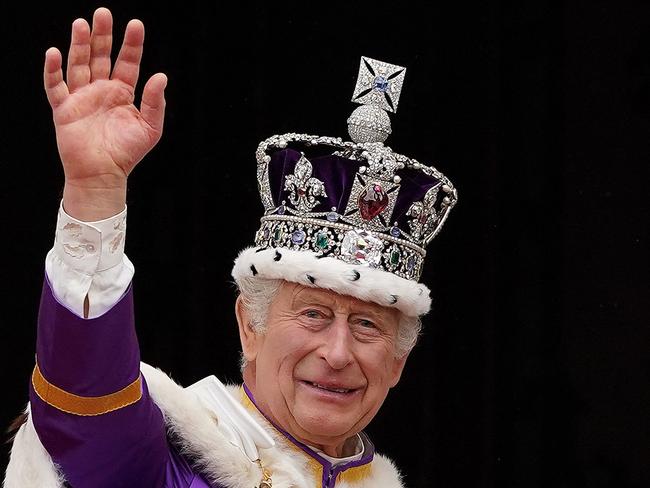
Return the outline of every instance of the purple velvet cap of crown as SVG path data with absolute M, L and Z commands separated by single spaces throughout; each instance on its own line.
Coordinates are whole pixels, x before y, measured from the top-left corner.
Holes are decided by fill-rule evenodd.
M 319 199 L 319 203 L 313 208 L 313 212 L 330 212 L 333 208 L 340 214 L 344 213 L 348 203 L 355 178 L 364 176 L 358 176 L 360 166 L 368 165 L 363 161 L 349 159 L 342 156 L 331 154 L 324 154 L 308 158 L 313 167 L 312 176 L 323 182 L 326 190 L 326 196 Z M 408 230 L 410 217 L 406 214 L 413 203 L 422 200 L 429 190 L 441 184 L 441 179 L 416 170 L 406 169 L 398 173 L 401 179 L 400 188 L 390 218 L 386 223 L 387 228 L 396 222 L 399 228 Z M 270 186 L 274 203 L 278 207 L 289 200 L 290 190 L 285 187 L 286 176 L 294 173 L 296 164 L 301 159 L 301 152 L 291 148 L 285 148 L 272 154 L 268 169 Z M 377 179 L 367 178 L 368 181 Z

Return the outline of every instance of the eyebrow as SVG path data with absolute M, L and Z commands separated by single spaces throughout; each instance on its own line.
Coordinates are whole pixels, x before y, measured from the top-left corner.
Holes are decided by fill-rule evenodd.
M 327 305 L 332 306 L 336 301 L 330 298 L 331 297 L 324 298 L 314 293 L 309 290 L 301 290 L 293 294 L 291 302 L 292 306 L 295 306 L 297 304 L 308 304 L 314 302 L 323 305 Z
M 302 304 L 306 305 L 313 302 L 323 306 L 327 306 L 333 308 L 337 301 L 336 299 L 328 296 L 324 297 L 315 293 L 312 293 L 311 290 L 302 290 L 296 293 L 295 293 L 291 301 L 292 306 L 300 305 Z M 371 305 L 364 304 L 364 309 L 362 310 L 354 309 L 349 312 L 349 315 L 357 315 L 368 316 L 375 321 L 386 319 L 388 314 L 381 310 L 376 308 Z

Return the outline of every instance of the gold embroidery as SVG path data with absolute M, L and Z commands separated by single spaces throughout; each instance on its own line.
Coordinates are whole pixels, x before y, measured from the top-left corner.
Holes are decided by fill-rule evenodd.
M 372 464 L 370 463 L 364 465 L 352 467 L 340 473 L 338 477 L 337 476 L 337 481 L 345 481 L 351 483 L 359 482 L 363 480 L 368 477 L 371 473 L 372 468 Z
M 44 377 L 36 363 L 32 377 L 32 384 L 35 392 L 44 402 L 64 412 L 81 416 L 94 416 L 104 414 L 128 406 L 140 400 L 142 393 L 142 382 L 141 375 L 132 383 L 123 389 L 111 394 L 95 397 L 84 397 L 67 392 L 48 382 Z

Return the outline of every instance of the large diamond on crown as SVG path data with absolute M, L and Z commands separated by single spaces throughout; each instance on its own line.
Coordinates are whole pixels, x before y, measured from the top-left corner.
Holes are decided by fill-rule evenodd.
M 369 231 L 358 229 L 346 231 L 341 246 L 340 257 L 346 262 L 353 264 L 357 264 L 366 265 L 372 267 L 379 267 L 382 258 L 383 244 L 381 240 L 376 237 Z

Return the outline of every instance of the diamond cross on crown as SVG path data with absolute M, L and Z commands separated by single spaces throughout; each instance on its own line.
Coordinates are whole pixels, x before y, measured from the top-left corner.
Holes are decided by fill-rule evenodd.
M 406 68 L 362 56 L 357 81 L 352 98 L 353 102 L 361 104 L 348 118 L 348 131 L 353 141 L 359 143 L 383 143 L 391 132 L 391 123 L 387 112 L 396 112 L 405 75 Z
M 357 81 L 352 98 L 353 102 L 365 105 L 373 105 L 390 112 L 396 112 L 403 83 L 406 71 L 405 67 L 394 65 L 363 56 L 362 55 Z

